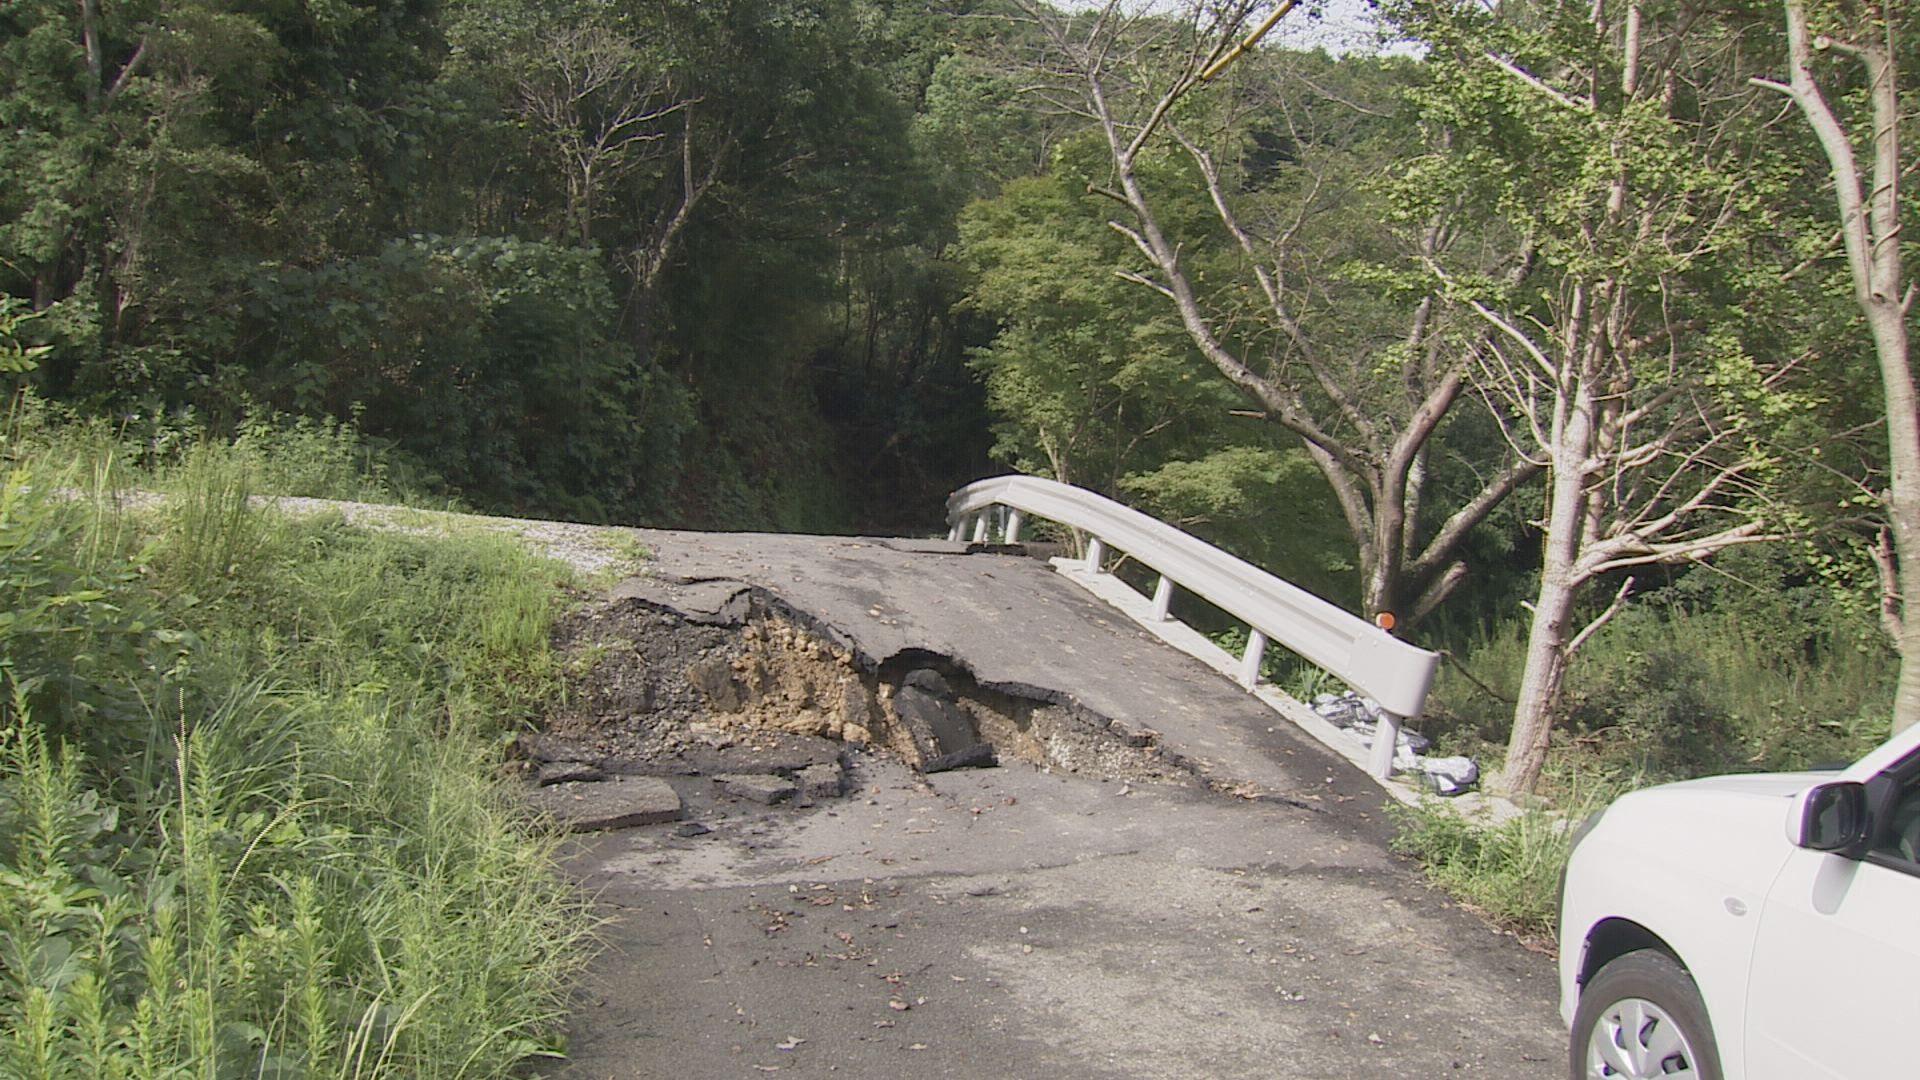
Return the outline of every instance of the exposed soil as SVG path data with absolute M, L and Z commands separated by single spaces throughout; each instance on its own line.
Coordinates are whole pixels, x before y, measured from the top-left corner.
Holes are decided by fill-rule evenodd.
M 614 600 L 585 604 L 559 622 L 553 638 L 567 668 L 567 695 L 542 734 L 522 740 L 522 750 L 531 760 L 587 762 L 617 773 L 689 774 L 722 771 L 790 772 L 835 756 L 837 748 L 860 748 L 893 756 L 918 769 L 939 768 L 970 751 L 976 764 L 990 745 L 993 755 L 1056 769 L 1124 780 L 1193 783 L 1189 770 L 1163 759 L 1150 737 L 1123 737 L 1075 708 L 980 687 L 966 671 L 945 658 L 928 654 L 895 656 L 876 663 L 822 637 L 757 599 L 734 626 L 698 622 L 643 600 Z

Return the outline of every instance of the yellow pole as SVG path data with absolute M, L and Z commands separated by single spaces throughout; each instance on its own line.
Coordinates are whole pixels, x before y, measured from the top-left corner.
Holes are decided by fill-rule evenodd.
M 1298 0 L 1285 0 L 1275 10 L 1255 31 L 1226 54 L 1205 69 L 1200 75 L 1201 81 L 1209 81 L 1256 44 L 1287 14 L 1297 5 Z

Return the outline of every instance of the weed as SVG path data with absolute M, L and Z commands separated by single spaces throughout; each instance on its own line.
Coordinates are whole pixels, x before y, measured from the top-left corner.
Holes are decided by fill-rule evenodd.
M 121 443 L 68 431 L 7 441 L 13 471 L 0 489 L 0 851 L 0 1075 L 41 1077 L 280 1076 L 499 1076 L 555 1049 L 566 985 L 584 958 L 582 904 L 552 871 L 553 840 L 530 832 L 493 776 L 497 736 L 551 694 L 556 668 L 545 642 L 565 572 L 502 536 L 419 537 L 354 530 L 336 516 L 289 519 L 247 503 L 264 470 L 249 450 L 203 441 L 145 478 L 173 494 L 162 510 L 135 513 L 116 484 L 130 472 Z
M 1531 808 L 1498 824 L 1467 817 L 1451 806 L 1431 799 L 1411 807 L 1395 805 L 1389 809 L 1398 827 L 1393 849 L 1420 862 L 1433 882 L 1503 926 L 1525 936 L 1549 941 L 1557 930 L 1559 881 L 1571 849 L 1572 824 L 1604 802 L 1597 799 L 1580 803 L 1573 814 Z

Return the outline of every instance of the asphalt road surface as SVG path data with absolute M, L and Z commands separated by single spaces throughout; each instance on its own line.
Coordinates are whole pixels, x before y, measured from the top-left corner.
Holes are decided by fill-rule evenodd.
M 568 1078 L 825 1077 L 1548 1077 L 1562 1074 L 1565 1037 L 1553 1012 L 1551 964 L 1452 904 L 1374 842 L 1326 829 L 1322 812 L 1159 785 L 1140 787 L 1047 773 L 1023 764 L 918 777 L 898 765 L 864 757 L 853 795 L 807 808 L 773 809 L 719 800 L 702 777 L 678 779 L 693 818 L 714 831 L 686 838 L 675 823 L 607 835 L 585 844 L 573 865 L 612 919 L 575 1018 Z
M 733 582 L 764 590 L 875 665 L 906 654 L 936 654 L 968 669 L 982 685 L 1050 697 L 1111 720 L 1121 733 L 1146 731 L 1206 780 L 1262 796 L 1248 800 L 1186 787 L 1050 773 L 1023 763 L 920 777 L 882 756 L 856 755 L 851 794 L 809 807 L 765 807 L 724 797 L 705 776 L 674 777 L 692 822 L 648 826 L 584 840 L 570 864 L 611 918 L 573 1020 L 567 1078 L 846 1077 L 1552 1077 L 1565 1074 L 1565 1034 L 1555 1014 L 1552 963 L 1424 886 L 1415 868 L 1386 851 L 1390 829 L 1377 787 L 1211 670 L 1154 639 L 1036 561 L 935 542 L 647 533 L 655 570 L 627 591 L 660 605 L 719 603 Z

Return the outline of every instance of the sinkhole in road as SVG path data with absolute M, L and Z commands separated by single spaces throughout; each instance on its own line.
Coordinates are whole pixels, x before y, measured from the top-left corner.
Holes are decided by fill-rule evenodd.
M 1153 735 L 1122 732 L 1057 689 L 984 685 L 966 667 L 937 652 L 911 649 L 880 659 L 861 655 L 830 629 L 759 590 L 742 590 L 743 603 L 729 604 L 724 614 L 696 618 L 649 601 L 628 599 L 586 603 L 560 620 L 554 638 L 567 690 L 547 721 L 545 737 L 563 742 L 577 758 L 640 771 L 650 764 L 775 737 L 832 743 L 889 754 L 924 772 L 1009 760 L 1101 778 L 1186 784 L 1197 782 L 1186 764 L 1162 753 Z

